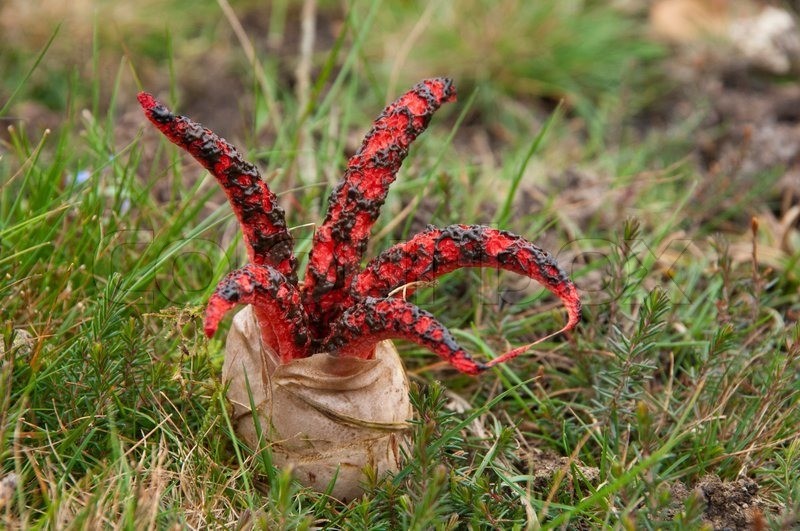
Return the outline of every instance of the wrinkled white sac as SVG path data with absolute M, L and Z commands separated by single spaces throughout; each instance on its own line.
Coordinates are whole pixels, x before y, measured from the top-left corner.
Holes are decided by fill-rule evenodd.
M 401 448 L 408 443 L 409 431 L 408 420 L 412 417 L 407 376 L 394 345 L 389 341 L 379 342 L 374 359 L 367 360 L 349 357 L 336 357 L 323 353 L 281 365 L 275 352 L 262 345 L 260 330 L 251 306 L 235 315 L 227 340 L 222 379 L 229 386 L 227 395 L 233 406 L 233 422 L 237 434 L 254 451 L 270 448 L 275 466 L 291 468 L 295 477 L 306 486 L 324 492 L 333 477 L 337 477 L 332 496 L 348 501 L 363 494 L 363 470 L 368 466 L 381 474 L 400 468 Z

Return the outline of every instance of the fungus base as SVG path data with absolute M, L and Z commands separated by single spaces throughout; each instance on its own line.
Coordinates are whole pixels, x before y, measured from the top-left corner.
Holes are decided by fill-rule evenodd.
M 270 447 L 276 466 L 290 466 L 296 478 L 307 486 L 324 492 L 333 478 L 337 477 L 332 495 L 344 501 L 363 494 L 363 470 L 368 466 L 381 474 L 399 469 L 402 446 L 407 445 L 412 411 L 408 393 L 408 380 L 396 349 L 389 340 L 378 343 L 374 359 L 332 356 L 324 353 L 282 364 L 277 354 L 262 344 L 260 329 L 250 305 L 235 316 L 227 341 L 222 381 L 229 385 L 228 397 L 233 405 L 234 428 L 239 436 L 255 451 Z

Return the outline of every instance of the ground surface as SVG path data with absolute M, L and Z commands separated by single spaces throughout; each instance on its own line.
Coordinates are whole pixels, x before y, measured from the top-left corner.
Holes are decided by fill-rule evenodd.
M 188 5 L 180 0 L 125 7 L 83 0 L 66 13 L 56 1 L 31 10 L 28 2 L 11 0 L 1 8 L 0 91 L 0 308 L 0 526 L 11 528 L 363 528 L 557 528 L 792 529 L 800 509 L 800 329 L 797 324 L 800 259 L 800 90 L 795 73 L 768 73 L 714 43 L 655 41 L 647 30 L 649 2 L 462 2 L 457 10 L 445 2 L 219 2 Z M 233 433 L 220 377 L 224 332 L 209 342 L 202 333 L 201 309 L 220 277 L 246 261 L 236 225 L 215 182 L 147 125 L 135 103 L 136 90 L 145 88 L 240 146 L 279 194 L 303 261 L 313 226 L 324 214 L 326 196 L 381 106 L 424 76 L 452 75 L 459 89 L 459 103 L 445 105 L 415 146 L 388 198 L 368 252 L 374 254 L 430 224 L 484 223 L 521 233 L 553 253 L 579 286 L 585 310 L 581 327 L 480 378 L 461 377 L 420 347 L 398 343 L 411 379 L 416 421 L 405 467 L 394 477 L 368 480 L 365 498 L 344 503 L 303 488 L 264 454 L 253 456 Z M 456 272 L 414 295 L 414 302 L 440 317 L 468 350 L 489 358 L 561 327 L 564 312 L 534 283 L 509 275 L 476 270 Z

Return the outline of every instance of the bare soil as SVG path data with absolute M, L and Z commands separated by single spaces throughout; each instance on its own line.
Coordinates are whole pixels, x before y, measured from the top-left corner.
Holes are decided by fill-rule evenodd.
M 689 486 L 681 482 L 674 482 L 664 487 L 670 492 L 666 507 L 661 512 L 662 521 L 671 522 L 680 516 L 693 501 L 702 505 L 702 521 L 715 530 L 740 530 L 763 529 L 766 525 L 765 514 L 767 507 L 758 495 L 758 485 L 752 479 L 743 478 L 732 481 L 724 481 L 714 474 L 708 474 Z M 558 482 L 556 489 L 558 495 L 572 497 L 575 493 L 575 486 L 585 482 L 596 488 L 600 482 L 600 472 L 597 468 L 584 465 L 579 462 L 570 462 L 569 458 L 535 450 L 528 455 L 528 462 L 533 478 L 532 489 L 543 497 L 549 495 L 554 483 Z

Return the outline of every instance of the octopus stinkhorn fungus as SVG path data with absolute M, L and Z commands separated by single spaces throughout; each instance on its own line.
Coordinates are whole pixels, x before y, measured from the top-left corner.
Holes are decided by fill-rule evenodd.
M 256 451 L 269 445 L 275 464 L 292 466 L 298 479 L 310 486 L 322 490 L 335 478 L 333 495 L 346 500 L 360 494 L 363 469 L 368 465 L 382 472 L 396 470 L 412 413 L 408 397 L 408 381 L 391 339 L 402 338 L 426 347 L 464 373 L 474 375 L 523 353 L 530 346 L 518 347 L 490 361 L 480 362 L 459 346 L 452 334 L 432 315 L 403 298 L 416 284 L 464 267 L 496 267 L 533 278 L 561 299 L 569 317 L 561 332 L 572 329 L 580 321 L 581 307 L 576 287 L 550 254 L 517 235 L 484 226 L 458 225 L 428 229 L 378 255 L 360 270 L 370 231 L 412 141 L 425 130 L 434 112 L 444 103 L 456 100 L 455 88 L 448 78 L 425 79 L 383 110 L 354 156 L 349 161 L 343 178 L 331 195 L 325 220 L 316 230 L 303 283 L 298 281 L 292 238 L 280 205 L 254 165 L 246 161 L 231 144 L 192 120 L 176 115 L 146 92 L 137 96 L 149 120 L 174 143 L 187 151 L 219 180 L 240 223 L 250 263 L 224 277 L 206 306 L 205 333 L 211 338 L 224 314 L 237 305 L 250 305 L 236 315 L 227 340 L 223 379 L 228 382 L 237 433 Z

